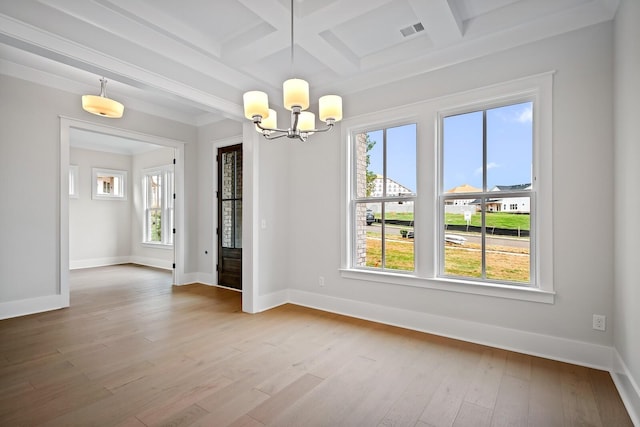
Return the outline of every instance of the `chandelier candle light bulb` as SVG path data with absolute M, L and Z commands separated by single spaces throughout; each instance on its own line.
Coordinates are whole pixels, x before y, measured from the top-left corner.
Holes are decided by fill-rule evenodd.
M 298 126 L 301 132 L 306 132 L 311 134 L 315 128 L 315 113 L 305 111 L 300 113 L 299 119 Z
M 283 83 L 283 100 L 285 108 L 291 111 L 296 107 L 298 107 L 302 110 L 306 110 L 309 106 L 309 84 L 304 80 L 295 78 L 287 80 Z
M 320 120 L 324 122 L 328 122 L 328 120 L 340 121 L 342 118 L 342 97 L 335 95 L 326 95 L 319 98 L 319 116 Z
M 245 115 L 246 118 L 253 120 L 256 116 L 260 116 L 262 118 L 267 118 L 269 115 L 268 101 L 268 97 L 266 93 L 261 91 L 248 91 L 243 96 Z

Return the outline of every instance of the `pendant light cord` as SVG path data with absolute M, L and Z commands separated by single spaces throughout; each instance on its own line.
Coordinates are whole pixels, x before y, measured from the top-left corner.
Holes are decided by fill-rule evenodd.
M 290 73 L 291 77 L 293 77 L 294 69 L 294 10 L 293 8 L 294 4 L 294 0 L 291 0 L 291 35 L 290 62 Z

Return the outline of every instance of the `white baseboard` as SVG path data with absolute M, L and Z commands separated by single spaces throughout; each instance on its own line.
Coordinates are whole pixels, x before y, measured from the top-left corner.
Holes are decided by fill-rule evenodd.
M 99 267 L 122 264 L 130 263 L 131 257 L 127 256 L 119 256 L 115 257 L 109 257 L 88 259 L 74 260 L 69 260 L 69 266 L 70 270 Z
M 217 285 L 215 275 L 211 273 L 197 273 L 197 278 L 196 282 L 210 286 L 215 286 Z
M 186 285 L 195 283 L 199 283 L 198 276 L 200 275 L 197 273 L 183 273 L 181 278 L 180 279 L 180 283 L 175 284 L 179 286 Z
M 276 307 L 290 302 L 289 293 L 289 289 L 279 291 L 275 292 L 265 295 L 258 295 L 257 308 L 256 313 L 265 311 Z
M 640 388 L 637 381 L 633 378 L 620 354 L 614 349 L 614 355 L 613 368 L 611 371 L 611 375 L 634 425 L 640 426 Z
M 89 259 L 77 260 L 70 260 L 70 270 L 99 267 L 123 264 L 131 263 L 150 267 L 168 270 L 172 270 L 172 261 L 168 261 L 163 259 L 135 256 L 120 256 L 116 257 L 110 257 Z
M 522 353 L 609 371 L 612 365 L 612 348 L 604 346 L 552 336 L 523 331 L 447 317 L 395 308 L 297 290 L 289 290 L 288 295 L 290 303 L 335 313 L 419 331 Z
M 45 296 L 27 299 L 13 301 L 3 302 L 0 303 L 0 320 L 5 319 L 33 314 L 48 311 L 69 307 L 69 299 L 61 295 L 51 295 L 49 296 Z
M 156 268 L 167 270 L 173 270 L 173 261 L 168 261 L 164 259 L 151 258 L 145 257 L 136 256 L 128 257 L 130 263 L 151 267 Z

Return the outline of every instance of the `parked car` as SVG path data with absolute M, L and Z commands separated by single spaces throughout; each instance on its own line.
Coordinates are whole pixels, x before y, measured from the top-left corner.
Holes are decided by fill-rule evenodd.
M 371 209 L 367 209 L 366 212 L 366 223 L 367 225 L 371 225 L 374 221 L 375 223 L 375 218 L 373 213 Z

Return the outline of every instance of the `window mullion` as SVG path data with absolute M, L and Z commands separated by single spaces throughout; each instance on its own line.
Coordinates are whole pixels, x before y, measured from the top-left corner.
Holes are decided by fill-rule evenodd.
M 381 255 L 382 263 L 381 267 L 386 269 L 386 201 L 381 201 L 381 214 L 382 218 L 381 225 Z M 383 200 L 387 198 L 387 142 L 386 133 L 387 131 L 386 128 L 382 130 L 383 154 L 383 171 L 382 192 L 382 196 Z
M 487 171 L 488 160 L 487 159 L 487 111 L 483 109 L 482 122 L 482 169 L 483 191 L 486 195 L 488 194 Z M 486 278 L 486 206 L 487 198 L 486 196 L 481 199 L 481 276 L 484 281 Z

